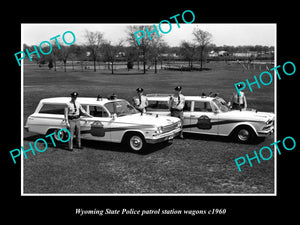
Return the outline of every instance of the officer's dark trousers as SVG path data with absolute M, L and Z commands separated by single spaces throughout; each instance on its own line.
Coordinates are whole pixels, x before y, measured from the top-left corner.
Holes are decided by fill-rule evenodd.
M 77 144 L 80 149 L 81 145 L 81 135 L 80 122 L 80 118 L 76 119 L 69 120 L 70 127 L 69 129 L 71 136 L 70 140 L 69 141 L 69 149 L 73 149 L 73 142 L 74 134 L 76 131 Z
M 174 117 L 180 118 L 181 122 L 181 128 L 183 128 L 184 117 L 183 116 L 183 110 L 181 110 L 171 109 L 170 112 L 171 112 L 171 116 Z M 182 130 L 180 134 L 182 135 Z
M 244 104 L 240 104 L 234 103 L 232 105 L 232 109 L 239 110 L 243 109 L 244 108 Z

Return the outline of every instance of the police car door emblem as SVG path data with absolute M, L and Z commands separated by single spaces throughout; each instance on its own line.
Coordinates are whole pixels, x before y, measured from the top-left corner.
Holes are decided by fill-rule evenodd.
M 91 125 L 91 135 L 100 137 L 104 137 L 105 135 L 105 131 L 103 125 L 100 121 L 94 121 Z
M 203 115 L 199 117 L 197 123 L 197 128 L 200 129 L 206 129 L 208 130 L 212 128 L 211 120 L 208 116 L 204 115 Z

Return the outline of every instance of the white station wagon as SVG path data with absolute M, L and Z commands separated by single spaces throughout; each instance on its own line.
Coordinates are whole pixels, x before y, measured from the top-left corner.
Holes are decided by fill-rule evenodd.
M 274 113 L 258 112 L 255 110 L 249 111 L 231 110 L 226 105 L 222 104 L 218 98 L 201 96 L 185 96 L 184 118 L 183 131 L 185 132 L 205 134 L 227 136 L 233 136 L 238 142 L 247 143 L 253 141 L 255 137 L 264 137 L 271 134 L 274 129 L 274 121 L 275 117 Z M 168 102 L 171 96 L 167 94 L 148 94 L 147 96 L 149 104 L 147 108 L 147 113 L 154 115 L 170 115 L 168 107 Z
M 180 119 L 167 116 L 157 116 L 142 114 L 139 112 L 129 103 L 126 100 L 120 99 L 94 98 L 78 97 L 77 100 L 83 107 L 93 118 L 81 116 L 80 122 L 81 124 L 81 137 L 84 139 L 95 140 L 119 143 L 125 143 L 130 150 L 139 152 L 145 149 L 146 144 L 152 144 L 164 141 L 172 140 L 181 130 L 181 124 Z M 48 134 L 66 127 L 64 119 L 64 109 L 68 101 L 70 101 L 70 97 L 57 97 L 55 98 L 49 98 L 40 100 L 35 112 L 28 117 L 25 127 L 26 131 L 42 134 Z M 61 131 L 62 139 L 68 137 Z M 60 139 L 56 136 L 53 136 L 57 141 Z

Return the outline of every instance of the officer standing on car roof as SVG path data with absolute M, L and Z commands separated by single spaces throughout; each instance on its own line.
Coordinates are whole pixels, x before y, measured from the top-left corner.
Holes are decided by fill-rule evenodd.
M 176 117 L 181 119 L 181 126 L 183 126 L 184 119 L 183 114 L 183 110 L 185 103 L 185 99 L 184 95 L 181 94 L 182 88 L 181 86 L 178 86 L 174 88 L 175 92 L 174 95 L 171 96 L 169 102 L 169 107 L 171 114 L 172 117 Z M 183 135 L 181 130 L 180 137 L 182 139 L 183 139 Z
M 240 91 L 240 96 L 237 92 L 233 94 L 232 101 L 231 100 L 232 104 L 232 109 L 240 110 L 248 108 L 247 107 L 247 103 L 246 98 L 244 92 Z M 239 83 L 238 88 L 241 88 L 241 84 L 240 85 Z
M 148 101 L 146 96 L 144 95 L 143 94 L 143 88 L 138 88 L 136 89 L 137 93 L 137 96 L 134 96 L 133 99 L 133 104 L 136 109 L 142 114 L 146 112 L 146 108 L 148 105 Z
M 67 102 L 65 109 L 65 119 L 67 127 L 70 131 L 71 137 L 69 141 L 69 151 L 73 151 L 73 144 L 74 132 L 76 132 L 77 142 L 78 148 L 81 149 L 81 138 L 80 119 L 80 113 L 88 117 L 94 117 L 90 115 L 89 115 L 80 104 L 76 101 L 78 94 L 77 92 L 73 92 L 72 94 L 71 92 L 71 98 L 70 102 Z

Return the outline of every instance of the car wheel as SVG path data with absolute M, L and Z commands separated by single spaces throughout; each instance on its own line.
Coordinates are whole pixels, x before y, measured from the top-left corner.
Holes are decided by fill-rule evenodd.
M 248 143 L 252 142 L 255 136 L 255 134 L 252 128 L 251 128 L 247 126 L 241 126 L 237 128 L 236 129 L 234 133 L 234 137 L 236 140 L 237 141 L 241 143 Z
M 134 152 L 141 152 L 145 149 L 146 145 L 146 143 L 143 136 L 141 134 L 137 133 L 131 133 L 127 135 L 126 136 L 125 141 L 128 148 L 130 150 Z
M 64 130 L 61 130 L 62 131 L 58 134 L 58 130 L 59 132 L 60 130 L 61 129 L 52 129 L 48 131 L 48 134 L 50 134 L 54 132 L 56 133 L 53 136 L 55 141 L 60 142 L 62 141 L 60 140 L 67 140 L 69 138 L 69 134 Z

